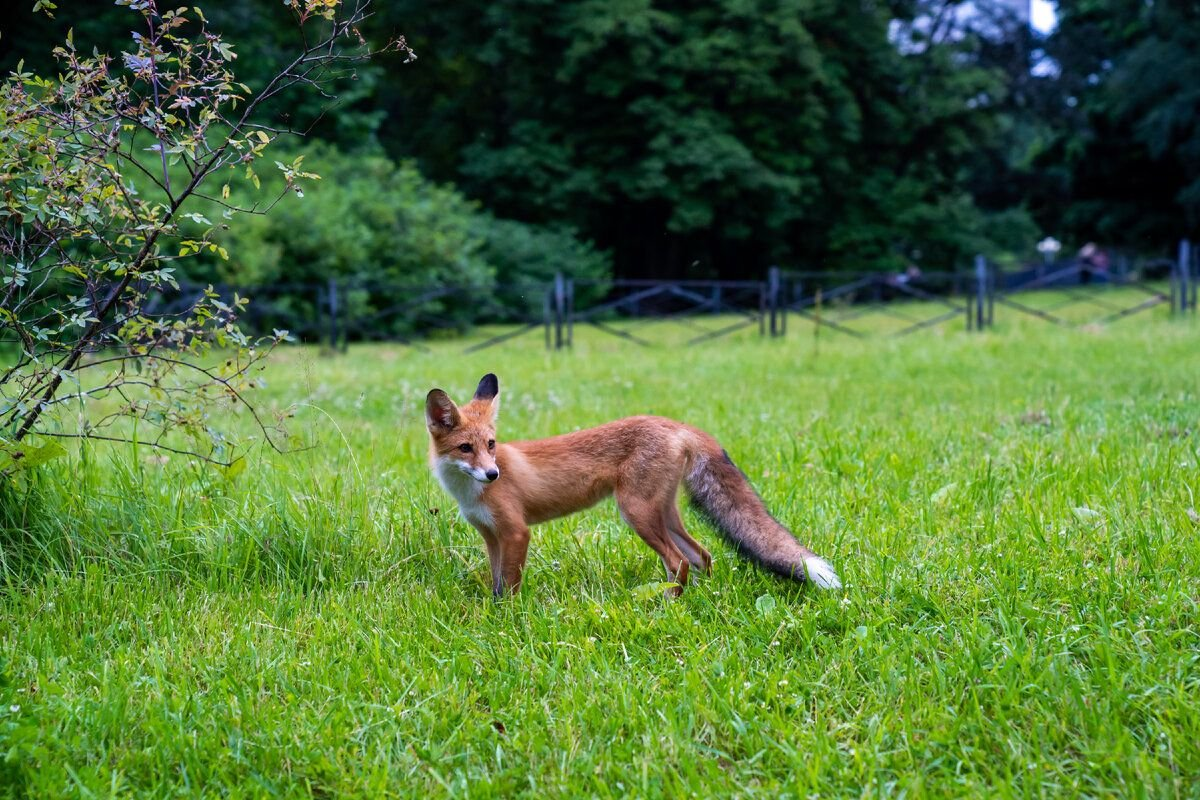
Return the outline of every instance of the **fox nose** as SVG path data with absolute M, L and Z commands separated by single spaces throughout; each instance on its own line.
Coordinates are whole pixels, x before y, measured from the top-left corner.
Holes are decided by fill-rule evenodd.
M 494 481 L 499 477 L 499 473 L 498 469 L 494 468 L 485 472 L 485 475 L 489 482 Z

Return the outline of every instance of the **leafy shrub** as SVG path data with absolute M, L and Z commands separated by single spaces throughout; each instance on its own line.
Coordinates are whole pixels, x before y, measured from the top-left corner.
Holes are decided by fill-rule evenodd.
M 530 284 L 548 284 L 558 270 L 578 277 L 605 278 L 611 270 L 608 256 L 576 238 L 571 229 L 539 227 L 491 216 L 450 186 L 428 181 L 411 162 L 395 162 L 376 150 L 350 154 L 326 143 L 307 143 L 304 167 L 322 175 L 320 182 L 305 185 L 305 198 L 286 197 L 266 215 L 237 218 L 216 239 L 231 254 L 228 260 L 211 257 L 188 277 L 240 287 L 254 287 L 270 296 L 277 315 L 315 321 L 323 289 L 332 278 L 338 282 L 340 305 L 355 337 L 406 335 L 436 327 L 464 328 L 474 323 L 518 319 L 540 304 L 540 295 L 526 291 Z M 477 286 L 479 291 L 461 292 L 409 306 L 409 302 L 431 286 Z M 282 177 L 263 175 L 261 192 L 268 197 L 282 187 Z M 234 198 L 244 205 L 252 201 L 253 186 L 234 190 Z M 304 327 L 274 318 L 270 322 L 295 330 Z
M 611 259 L 607 252 L 596 250 L 590 242 L 581 241 L 572 227 L 543 227 L 482 215 L 475 228 L 483 241 L 481 255 L 495 271 L 497 281 L 502 283 L 551 282 L 558 271 L 578 279 L 607 279 L 611 272 Z
M 279 330 L 253 340 L 237 325 L 246 304 L 239 296 L 225 298 L 208 288 L 182 297 L 183 305 L 165 310 L 158 301 L 178 288 L 177 275 L 199 253 L 227 254 L 213 238 L 220 230 L 192 204 L 201 199 L 230 220 L 242 209 L 206 193 L 218 174 L 239 173 L 259 186 L 254 168 L 273 140 L 261 116 L 261 105 L 297 83 L 292 69 L 304 65 L 305 82 L 316 87 L 331 65 L 351 65 L 370 55 L 364 39 L 353 34 L 366 17 L 363 4 L 342 8 L 338 0 L 288 0 L 285 4 L 304 45 L 293 61 L 256 93 L 235 78 L 232 65 L 237 55 L 196 7 L 159 11 L 155 2 L 125 2 L 142 30 L 120 58 L 76 47 L 72 34 L 52 52 L 59 66 L 53 79 L 18 66 L 0 85 L 0 349 L 14 353 L 0 375 L 0 478 L 24 479 L 25 472 L 67 452 L 52 437 L 137 441 L 229 465 L 236 443 L 217 421 L 215 412 L 249 407 L 256 426 L 271 445 L 284 433 L 250 408 L 244 398 L 264 357 L 286 334 Z M 277 192 L 301 194 L 300 181 L 317 177 L 300 171 L 295 158 L 289 166 L 278 162 Z M 412 54 L 400 37 L 387 45 Z M 51 11 L 55 4 L 39 2 L 35 7 Z

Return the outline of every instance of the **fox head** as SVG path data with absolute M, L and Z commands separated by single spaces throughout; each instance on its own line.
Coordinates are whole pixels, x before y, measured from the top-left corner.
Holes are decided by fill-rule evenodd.
M 499 406 L 498 378 L 490 372 L 481 379 L 471 401 L 460 409 L 442 389 L 433 389 L 428 393 L 426 401 L 426 420 L 431 439 L 432 454 L 436 460 L 450 464 L 481 483 L 490 483 L 500 477 L 496 461 L 495 422 Z

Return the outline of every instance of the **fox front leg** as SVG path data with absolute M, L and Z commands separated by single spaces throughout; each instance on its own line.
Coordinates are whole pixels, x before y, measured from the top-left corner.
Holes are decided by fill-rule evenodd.
M 478 528 L 486 543 L 491 571 L 493 596 L 498 599 L 509 593 L 514 594 L 519 590 L 527 556 L 530 537 L 528 528 L 523 524 L 498 525 L 496 530 L 482 527 Z
M 491 586 L 494 597 L 501 596 L 504 584 L 502 574 L 502 559 L 499 541 L 491 531 L 480 528 L 479 531 L 485 542 L 488 555 L 491 574 Z

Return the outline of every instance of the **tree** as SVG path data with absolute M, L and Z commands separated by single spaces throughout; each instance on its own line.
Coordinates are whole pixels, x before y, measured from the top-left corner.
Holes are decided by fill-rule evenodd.
M 439 180 L 453 180 L 497 214 L 527 222 L 569 223 L 602 247 L 613 248 L 618 275 L 757 275 L 766 264 L 895 265 L 917 255 L 946 266 L 978 242 L 959 233 L 965 219 L 977 235 L 980 216 L 965 188 L 964 165 L 970 150 L 994 135 L 993 100 L 1004 92 L 997 75 L 963 57 L 971 41 L 948 37 L 919 52 L 902 52 L 891 39 L 891 26 L 924 11 L 920 3 L 834 3 L 823 0 L 720 0 L 710 3 L 577 0 L 503 0 L 438 6 L 400 0 L 381 12 L 381 17 L 406 20 L 421 42 L 437 43 L 434 68 L 380 91 L 389 111 L 379 136 Z
M 56 51 L 59 78 L 45 78 L 19 67 L 0 89 L 0 270 L 0 345 L 14 354 L 0 378 L 0 471 L 15 472 L 63 452 L 54 442 L 31 448 L 27 436 L 131 440 L 229 464 L 232 441 L 210 413 L 215 404 L 247 408 L 267 442 L 276 445 L 275 426 L 244 401 L 265 356 L 287 332 L 252 341 L 236 324 L 245 298 L 222 299 L 210 290 L 173 315 L 152 314 L 148 300 L 176 285 L 175 272 L 184 260 L 204 251 L 225 254 L 214 238 L 220 227 L 202 215 L 198 203 L 219 207 L 223 216 L 266 213 L 274 201 L 240 206 L 229 201 L 229 183 L 239 178 L 260 185 L 257 169 L 270 144 L 288 131 L 260 119 L 263 106 L 298 86 L 321 90 L 329 80 L 369 55 L 358 29 L 366 15 L 363 4 L 345 8 L 336 0 L 288 0 L 285 4 L 302 36 L 301 50 L 256 92 L 235 79 L 231 66 L 238 53 L 209 27 L 199 8 L 160 11 L 155 0 L 118 0 L 138 17 L 141 29 L 121 59 L 81 55 L 71 37 Z M 304 172 L 298 157 L 289 163 L 275 162 L 286 194 L 318 176 Z M 68 409 L 79 414 L 76 428 L 63 425 Z M 184 219 L 197 228 L 189 237 L 179 237 Z M 387 45 L 413 57 L 402 38 Z M 213 186 L 221 174 L 228 176 L 220 190 Z
M 1034 208 L 1046 228 L 1082 242 L 1092 239 L 1142 252 L 1171 253 L 1179 237 L 1200 237 L 1200 57 L 1195 44 L 1200 37 L 1200 3 L 1140 2 L 1136 0 L 1062 0 L 1058 5 L 1058 28 L 1045 44 L 1048 62 L 1053 68 L 1044 88 L 1047 100 L 1043 117 L 1052 124 L 1052 131 L 1032 167 L 1053 178 L 1030 191 Z

